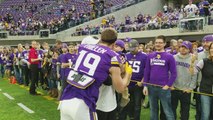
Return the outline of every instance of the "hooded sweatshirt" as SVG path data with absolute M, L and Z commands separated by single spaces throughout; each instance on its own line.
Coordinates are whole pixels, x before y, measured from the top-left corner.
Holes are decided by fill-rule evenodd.
M 188 89 L 193 90 L 196 86 L 197 75 L 191 75 L 189 71 L 189 69 L 191 62 L 192 58 L 192 54 L 189 54 L 183 57 L 179 52 L 178 54 L 174 56 L 176 62 L 177 72 L 177 77 L 173 85 L 176 88 L 184 90 Z M 195 63 L 194 64 L 195 66 Z

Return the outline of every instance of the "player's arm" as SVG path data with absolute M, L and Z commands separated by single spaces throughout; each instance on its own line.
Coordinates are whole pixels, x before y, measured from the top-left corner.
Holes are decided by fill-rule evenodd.
M 121 71 L 120 67 L 113 66 L 109 69 L 111 76 L 113 85 L 117 92 L 122 93 L 128 85 L 129 84 L 132 72 L 132 69 L 127 63 L 125 68 L 126 72 L 123 78 L 121 78 Z

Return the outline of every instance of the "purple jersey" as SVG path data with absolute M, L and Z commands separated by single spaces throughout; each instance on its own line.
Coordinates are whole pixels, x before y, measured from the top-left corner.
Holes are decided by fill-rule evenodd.
M 77 71 L 77 76 L 82 75 L 88 78 L 92 78 L 93 81 L 84 89 L 80 88 L 80 86 L 72 84 L 73 85 L 70 84 L 66 87 L 61 98 L 61 100 L 71 99 L 74 98 L 78 98 L 84 100 L 84 101 L 90 109 L 91 111 L 95 112 L 96 108 L 96 103 L 98 98 L 99 92 L 99 88 L 109 75 L 109 71 L 110 67 L 114 66 L 118 66 L 121 61 L 117 53 L 116 53 L 109 48 L 105 46 L 95 45 L 81 45 L 79 48 L 79 53 L 77 57 L 75 66 L 74 70 L 71 70 L 68 76 L 68 82 L 69 80 L 70 75 L 73 71 Z M 76 83 L 83 82 L 85 82 L 85 79 L 81 80 L 82 76 L 80 79 L 74 80 Z M 88 82 L 87 79 L 86 82 Z
M 172 51 L 171 47 L 169 47 L 165 49 L 166 52 L 172 54 L 172 55 L 176 55 L 177 53 L 177 51 L 175 50 Z
M 202 52 L 203 50 L 204 52 L 204 48 L 202 47 L 198 47 L 197 50 L 198 53 Z
M 11 69 L 13 64 L 14 56 L 14 55 L 15 54 L 11 53 L 8 58 L 8 60 L 6 60 L 6 67 L 7 69 Z
M 50 70 L 56 71 L 57 65 L 57 61 L 59 60 L 55 59 L 52 59 L 51 65 L 52 64 L 51 68 L 53 68 Z
M 23 55 L 22 57 L 22 53 L 18 52 L 15 54 L 17 59 L 19 60 L 22 59 Z
M 138 53 L 134 55 L 129 52 L 129 53 L 126 54 L 127 59 L 128 63 L 132 66 L 133 71 L 132 75 L 131 80 L 139 81 L 139 83 L 142 79 L 144 75 L 144 70 L 147 57 L 147 55 L 145 53 L 139 52 Z M 135 82 L 133 83 L 132 81 L 129 85 L 130 87 L 135 86 Z
M 172 86 L 176 78 L 177 74 L 176 67 L 176 63 L 174 57 L 170 54 L 166 52 L 153 52 L 153 53 L 148 55 L 146 63 L 146 66 L 144 74 L 144 81 L 145 83 L 149 83 L 157 85 L 166 86 L 164 85 Z
M 58 58 L 58 61 L 61 65 L 64 60 L 65 62 L 65 55 L 67 54 L 60 54 Z M 61 78 L 59 79 L 64 80 L 65 74 L 65 68 L 60 68 L 60 74 Z
M 76 54 L 66 53 L 64 61 L 61 62 L 66 63 L 75 63 L 76 57 L 77 55 Z M 70 72 L 71 68 L 65 68 L 65 76 L 68 76 L 69 72 Z
M 24 50 L 22 53 L 22 59 L 24 59 L 28 61 L 29 59 L 29 51 L 28 50 Z M 26 66 L 26 63 L 24 63 L 23 66 Z
M 3 64 L 3 57 L 4 57 L 3 53 L 0 53 L 0 64 Z
M 43 52 L 43 50 L 39 49 L 41 50 L 37 50 L 38 56 L 38 58 L 43 58 L 44 57 Z M 38 68 L 41 68 L 42 66 L 42 61 L 39 61 Z

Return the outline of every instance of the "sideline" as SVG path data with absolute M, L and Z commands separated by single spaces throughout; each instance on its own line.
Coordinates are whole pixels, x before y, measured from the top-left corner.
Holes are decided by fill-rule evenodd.
M 5 95 L 8 99 L 12 100 L 16 99 L 14 98 L 7 93 L 3 93 L 3 95 Z
M 35 112 L 23 104 L 21 103 L 17 103 L 18 107 L 19 106 L 26 111 L 31 114 L 34 113 L 35 113 Z

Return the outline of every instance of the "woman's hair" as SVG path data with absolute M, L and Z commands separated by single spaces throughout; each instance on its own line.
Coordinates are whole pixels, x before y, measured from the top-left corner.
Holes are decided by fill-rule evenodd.
M 211 47 L 213 44 L 213 42 L 212 42 L 209 47 L 209 52 L 208 50 L 209 54 L 209 57 L 207 58 L 212 59 L 212 55 L 211 57 L 210 52 Z

